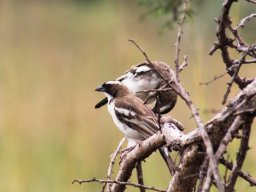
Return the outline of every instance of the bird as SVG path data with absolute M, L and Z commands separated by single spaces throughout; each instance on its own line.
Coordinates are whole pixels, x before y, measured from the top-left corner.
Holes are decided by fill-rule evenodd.
M 108 110 L 115 124 L 128 140 L 128 144 L 133 143 L 137 144 L 155 134 L 159 129 L 158 120 L 156 116 L 152 110 L 146 105 L 144 103 L 141 99 L 137 97 L 123 84 L 119 81 L 109 81 L 102 84 L 102 85 L 95 89 L 94 91 L 103 92 L 107 98 L 108 102 Z M 159 149 L 160 153 L 165 161 L 172 176 L 175 171 L 175 165 L 169 155 L 167 147 L 164 146 Z
M 150 104 L 156 102 L 152 110 L 155 113 L 165 114 L 171 111 L 175 105 L 177 101 L 177 93 L 172 89 L 168 91 L 160 92 L 159 91 L 157 103 L 156 100 L 156 95 L 149 92 L 144 92 L 147 90 L 158 89 L 162 87 L 166 86 L 166 81 L 171 82 L 175 76 L 174 72 L 170 67 L 170 66 L 163 62 L 159 61 L 154 61 L 149 63 L 148 61 L 145 61 L 132 67 L 121 76 L 116 79 L 116 80 L 127 86 L 130 91 L 145 102 L 146 104 Z M 107 98 L 105 98 L 99 102 L 95 106 L 95 108 L 99 108 L 107 104 Z

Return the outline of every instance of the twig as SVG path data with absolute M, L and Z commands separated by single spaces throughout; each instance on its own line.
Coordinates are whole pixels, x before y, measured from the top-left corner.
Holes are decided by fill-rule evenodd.
M 212 80 L 205 82 L 200 83 L 199 85 L 208 85 L 217 80 L 221 78 L 227 74 L 227 72 L 224 73 L 214 77 Z
M 229 142 L 231 142 L 233 136 L 232 134 L 238 130 L 243 122 L 242 118 L 239 116 L 237 116 L 234 121 L 230 127 L 222 140 L 216 153 L 215 152 L 216 160 L 218 161 L 222 155 L 223 155 L 227 148 Z
M 188 0 L 185 0 L 184 3 L 184 13 L 181 18 L 180 22 L 177 24 L 179 25 L 177 37 L 175 45 L 176 49 L 175 50 L 175 62 L 174 60 L 175 64 L 176 73 L 176 77 L 178 80 L 179 69 L 180 71 L 179 60 L 180 48 L 181 36 L 183 32 L 183 25 L 185 18 L 185 16 L 188 6 L 189 3 Z
M 205 159 L 201 167 L 200 173 L 199 176 L 199 181 L 198 181 L 199 183 L 197 188 L 197 192 L 202 192 L 202 188 L 204 183 L 205 178 L 205 174 L 208 168 L 209 162 L 208 158 L 205 158 Z
M 239 174 L 237 175 L 247 181 L 250 185 L 251 186 L 256 186 L 256 179 L 252 178 L 252 176 L 247 173 L 245 173 L 240 170 L 239 170 L 237 174 Z M 228 161 L 223 158 L 221 160 L 220 158 L 220 163 L 224 165 L 224 166 L 230 170 L 233 170 L 233 163 L 232 163 Z
M 143 175 L 141 161 L 138 161 L 136 165 L 137 175 L 138 184 L 145 186 L 144 185 Z M 142 188 L 141 186 L 140 191 L 141 192 L 145 192 L 145 188 Z
M 179 65 L 179 72 L 178 70 L 179 74 L 187 65 L 188 67 L 188 57 L 186 54 L 183 59 L 184 59 L 183 63 L 180 67 Z
M 226 150 L 228 143 L 231 141 L 232 137 L 232 133 L 236 131 L 240 126 L 242 123 L 241 117 L 239 116 L 237 116 L 234 121 L 232 125 L 230 127 L 222 140 L 216 153 L 215 154 L 216 161 L 218 161 L 223 154 Z M 208 168 L 206 180 L 204 184 L 203 189 L 202 191 L 205 192 L 209 191 L 211 185 L 212 177 L 212 170 Z
M 235 28 L 235 30 L 237 30 L 241 27 L 244 27 L 245 23 L 249 22 L 253 17 L 256 17 L 256 13 L 254 13 L 242 19 L 239 23 Z
M 133 39 L 128 39 L 128 41 L 133 43 L 143 54 L 146 60 L 147 61 L 152 64 L 152 62 L 151 62 L 143 48 L 136 43 Z
M 142 185 L 129 182 L 124 182 L 113 180 L 107 180 L 92 178 L 93 179 L 83 180 L 74 180 L 72 183 L 72 184 L 77 183 L 81 184 L 85 183 L 89 183 L 94 182 L 102 184 L 103 183 L 109 183 L 114 184 L 125 185 L 132 186 L 138 188 L 143 188 L 149 190 L 160 192 L 166 192 L 166 190 L 160 189 L 154 188 L 156 187 L 146 186 Z
M 223 177 L 225 186 L 227 185 L 227 183 L 228 179 L 227 181 L 228 175 L 228 169 L 229 168 L 225 167 L 225 172 Z M 227 155 L 227 159 L 229 162 L 229 155 Z
M 251 63 L 255 64 L 256 63 L 256 59 L 251 59 L 253 60 L 245 60 L 243 64 L 253 64 Z
M 252 120 L 247 119 L 247 121 L 245 120 L 246 123 L 243 124 L 242 129 L 242 133 L 244 137 L 241 139 L 241 143 L 240 146 L 239 151 L 237 154 L 237 159 L 236 157 L 237 162 L 236 163 L 233 167 L 232 171 L 231 171 L 227 187 L 227 192 L 233 192 L 234 187 L 238 176 L 238 171 L 241 170 L 242 166 L 246 156 L 247 152 L 249 148 L 248 143 L 249 143 L 249 139 L 251 128 Z
M 122 146 L 126 140 L 126 138 L 123 138 L 119 143 L 119 144 L 116 150 L 115 151 L 111 156 L 111 158 L 107 173 L 107 177 L 106 180 L 110 180 L 111 178 L 111 176 L 113 168 L 116 158 L 122 147 Z M 109 183 L 105 183 L 102 188 L 102 192 L 104 192 L 106 185 L 107 187 L 107 191 L 110 192 L 110 189 L 111 185 Z
M 228 84 L 227 82 L 228 86 L 224 95 L 222 103 L 224 106 L 225 102 L 226 104 L 227 98 L 231 90 L 231 88 L 236 79 L 237 79 L 239 71 L 243 63 L 243 62 L 249 51 L 249 50 L 246 52 L 245 52 L 239 61 L 237 67 L 233 70 L 236 72 L 234 72 L 231 80 Z

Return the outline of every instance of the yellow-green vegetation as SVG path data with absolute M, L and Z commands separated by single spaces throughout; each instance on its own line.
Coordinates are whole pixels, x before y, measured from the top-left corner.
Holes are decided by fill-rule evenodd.
M 163 32 L 162 36 L 158 34 L 159 24 L 157 19 L 148 19 L 139 23 L 140 9 L 136 6 L 123 1 L 99 1 L 88 3 L 65 1 L 18 1 L 2 0 L 0 15 L 0 168 L 0 191 L 9 192 L 43 192 L 47 191 L 60 192 L 100 191 L 99 184 L 71 185 L 73 179 L 82 178 L 105 177 L 110 156 L 123 136 L 114 125 L 105 107 L 96 111 L 93 106 L 104 96 L 93 91 L 96 86 L 107 80 L 114 79 L 131 66 L 144 60 L 142 54 L 126 39 L 133 38 L 145 49 L 152 60 L 160 60 L 170 63 L 173 67 L 174 44 L 176 36 L 176 30 Z M 204 82 L 223 72 L 224 68 L 218 52 L 212 57 L 207 55 L 215 39 L 215 24 L 213 19 L 219 12 L 218 8 L 221 2 L 219 1 L 211 12 L 205 8 L 198 10 L 193 18 L 188 21 L 184 29 L 185 33 L 182 40 L 182 54 L 188 54 L 190 64 L 181 75 L 183 84 L 189 91 L 195 103 L 200 109 L 202 117 L 206 122 L 213 114 L 203 112 L 207 109 L 221 110 L 221 100 L 226 87 L 225 83 L 229 78 L 225 77 L 208 86 L 199 86 L 199 82 Z M 169 174 L 159 154 L 155 153 L 143 166 L 145 170 L 145 183 L 164 188 L 168 182 Z M 186 125 L 188 131 L 195 127 L 189 111 L 180 99 L 177 106 L 171 114 Z M 248 153 L 248 157 L 243 168 L 256 177 L 255 137 L 250 139 L 252 149 Z M 254 191 L 244 182 L 238 182 L 237 191 Z M 255 68 L 248 66 L 244 73 L 255 77 Z M 237 8 L 234 15 L 238 18 L 243 9 Z M 238 142 L 230 147 L 233 151 L 237 148 Z M 231 97 L 236 94 L 238 90 L 233 90 Z

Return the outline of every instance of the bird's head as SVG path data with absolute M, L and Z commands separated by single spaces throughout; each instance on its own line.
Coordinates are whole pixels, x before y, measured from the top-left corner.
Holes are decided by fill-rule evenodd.
M 102 92 L 109 98 L 113 98 L 126 95 L 130 93 L 129 89 L 119 81 L 110 81 L 106 82 L 100 86 L 95 89 L 95 91 Z

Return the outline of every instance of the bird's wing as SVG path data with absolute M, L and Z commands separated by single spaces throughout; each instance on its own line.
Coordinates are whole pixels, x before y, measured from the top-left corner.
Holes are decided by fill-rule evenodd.
M 118 119 L 123 123 L 124 123 L 132 129 L 135 130 L 145 139 L 149 137 L 155 133 L 159 130 L 157 123 L 157 119 L 153 112 L 145 105 L 144 106 L 143 101 L 133 95 L 129 95 L 124 97 L 123 96 L 122 100 L 118 100 L 118 98 L 115 102 L 115 112 Z

